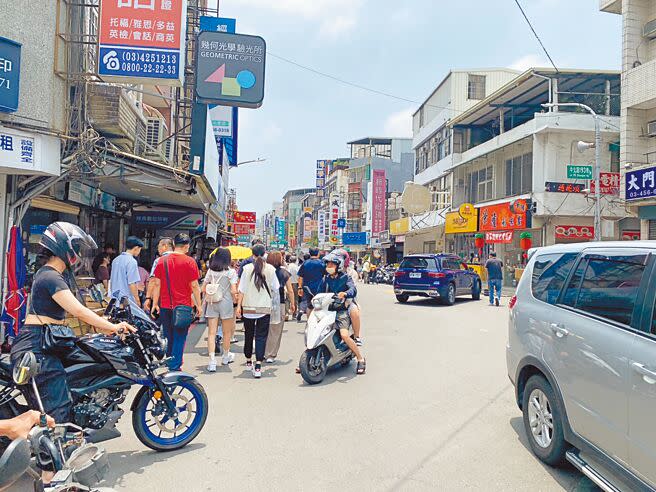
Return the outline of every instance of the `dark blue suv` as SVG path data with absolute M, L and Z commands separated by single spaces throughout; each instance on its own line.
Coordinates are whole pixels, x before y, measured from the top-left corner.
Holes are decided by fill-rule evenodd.
M 453 305 L 457 295 L 471 295 L 473 300 L 479 300 L 481 293 L 481 281 L 479 275 L 471 269 L 457 256 L 445 254 L 416 254 L 404 257 L 397 272 L 395 273 L 394 290 L 397 300 L 402 303 L 407 302 L 410 296 L 418 296 L 434 298 L 439 298 L 445 305 Z

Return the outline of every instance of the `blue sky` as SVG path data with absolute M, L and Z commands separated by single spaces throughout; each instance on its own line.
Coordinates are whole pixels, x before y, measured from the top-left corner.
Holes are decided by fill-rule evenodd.
M 237 18 L 237 32 L 260 35 L 266 39 L 268 51 L 346 80 L 415 101 L 423 101 L 451 68 L 509 67 L 524 69 L 533 66 L 548 66 L 546 59 L 513 0 L 305 0 L 220 0 L 222 16 Z M 245 165 L 231 172 L 231 187 L 237 188 L 238 208 L 263 213 L 290 188 L 313 186 L 316 160 L 348 156 L 347 141 L 365 136 L 411 136 L 411 114 L 419 105 L 373 94 L 329 80 L 268 56 L 264 105 L 256 110 L 240 109 L 239 161 L 266 158 L 267 162 Z M 599 12 L 599 0 L 519 0 L 558 67 L 619 69 L 621 60 L 621 16 Z

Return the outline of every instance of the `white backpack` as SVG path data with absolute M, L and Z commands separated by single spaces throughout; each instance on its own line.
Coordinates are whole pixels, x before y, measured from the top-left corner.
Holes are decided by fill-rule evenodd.
M 205 288 L 206 295 L 206 299 L 208 303 L 217 303 L 222 301 L 225 296 L 226 292 L 230 289 L 230 282 L 227 271 L 219 272 L 219 277 L 216 281 L 212 283 L 208 283 Z

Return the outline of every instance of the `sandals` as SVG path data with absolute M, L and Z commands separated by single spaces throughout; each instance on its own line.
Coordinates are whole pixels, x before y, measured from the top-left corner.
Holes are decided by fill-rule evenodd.
M 356 374 L 361 375 L 365 373 L 366 369 L 366 358 L 365 360 L 357 362 Z

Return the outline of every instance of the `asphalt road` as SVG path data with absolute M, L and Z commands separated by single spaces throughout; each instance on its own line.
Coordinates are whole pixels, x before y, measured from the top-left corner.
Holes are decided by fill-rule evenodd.
M 240 355 L 234 364 L 211 375 L 204 370 L 207 362 L 203 326 L 196 328 L 188 343 L 184 369 L 198 375 L 209 396 L 211 408 L 206 427 L 192 444 L 177 452 L 156 453 L 146 449 L 134 436 L 128 413 L 119 424 L 124 437 L 105 443 L 113 467 L 103 485 L 126 491 L 310 490 L 384 490 L 586 491 L 595 489 L 574 468 L 552 469 L 539 463 L 528 449 L 521 418 L 506 371 L 507 307 L 489 307 L 486 301 L 459 300 L 455 306 L 444 307 L 427 300 L 415 300 L 405 305 L 397 304 L 390 286 L 359 286 L 368 373 L 356 377 L 354 365 L 330 373 L 323 385 L 307 386 L 293 370 L 303 349 L 303 324 L 287 323 L 278 362 L 267 366 L 262 380 L 253 380 Z M 241 333 L 236 350 L 241 353 Z

